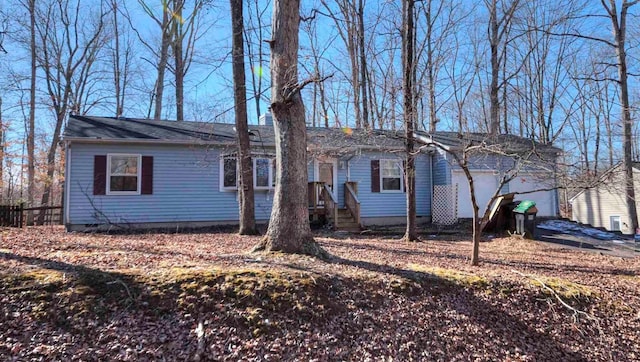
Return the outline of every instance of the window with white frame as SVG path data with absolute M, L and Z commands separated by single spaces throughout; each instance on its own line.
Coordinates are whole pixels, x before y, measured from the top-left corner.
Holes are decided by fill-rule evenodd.
M 403 166 L 401 160 L 380 160 L 381 191 L 403 191 Z
M 261 190 L 268 190 L 275 187 L 275 160 L 270 158 L 258 157 L 253 159 L 253 177 L 254 189 Z M 238 186 L 239 174 L 240 169 L 236 157 L 228 156 L 221 159 L 221 179 L 222 189 L 229 190 L 236 190 Z
M 271 188 L 273 176 L 272 171 L 272 160 L 267 158 L 254 158 L 254 189 L 267 189 Z
M 610 231 L 621 231 L 621 220 L 620 216 L 610 216 Z
M 237 161 L 235 157 L 224 157 L 221 162 L 222 162 L 222 188 L 227 189 L 237 189 L 238 183 L 238 172 Z
M 141 166 L 141 155 L 125 154 L 109 154 L 107 160 L 107 181 L 108 183 L 107 188 L 108 194 L 140 194 Z

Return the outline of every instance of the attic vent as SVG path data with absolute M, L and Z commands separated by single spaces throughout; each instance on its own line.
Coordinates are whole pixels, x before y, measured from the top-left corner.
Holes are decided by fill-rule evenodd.
M 267 112 L 259 117 L 259 125 L 267 126 L 271 126 L 273 125 L 273 121 L 272 116 L 270 112 Z

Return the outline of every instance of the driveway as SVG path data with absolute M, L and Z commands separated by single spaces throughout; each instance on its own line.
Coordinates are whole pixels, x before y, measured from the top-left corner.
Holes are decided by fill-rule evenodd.
M 546 221 L 538 225 L 536 240 L 545 243 L 581 250 L 599 252 L 603 254 L 613 255 L 623 257 L 636 257 L 640 256 L 640 243 L 635 242 L 632 238 L 592 228 L 567 221 L 561 220 Z

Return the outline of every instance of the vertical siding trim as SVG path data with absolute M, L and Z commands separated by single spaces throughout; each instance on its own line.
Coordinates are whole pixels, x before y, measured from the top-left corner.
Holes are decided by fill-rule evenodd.
M 106 195 L 106 177 L 107 155 L 94 155 L 94 168 L 93 191 L 93 195 Z
M 141 181 L 141 194 L 153 194 L 153 156 L 142 156 L 141 175 L 142 180 Z
M 371 160 L 371 192 L 378 193 L 380 192 L 380 161 L 378 160 Z

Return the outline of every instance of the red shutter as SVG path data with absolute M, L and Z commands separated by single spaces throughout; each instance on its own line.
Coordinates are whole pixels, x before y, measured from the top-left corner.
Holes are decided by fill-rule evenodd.
M 106 177 L 107 155 L 94 155 L 94 170 L 93 191 L 93 195 L 106 195 Z
M 141 185 L 141 194 L 153 194 L 153 156 L 142 156 L 142 161 L 141 178 L 142 176 Z
M 371 160 L 371 192 L 380 192 L 380 161 L 378 160 Z

